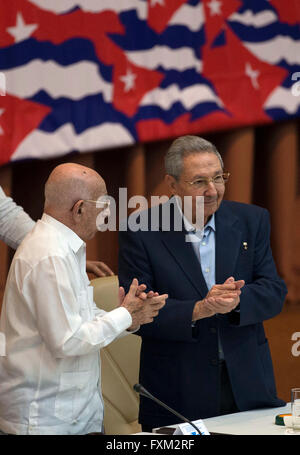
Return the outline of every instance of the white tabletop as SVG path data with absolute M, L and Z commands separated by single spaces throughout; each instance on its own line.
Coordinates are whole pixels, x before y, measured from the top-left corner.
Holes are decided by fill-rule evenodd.
M 231 435 L 300 435 L 300 431 L 295 432 L 290 428 L 286 426 L 275 425 L 275 418 L 277 414 L 291 414 L 291 404 L 287 402 L 286 406 L 275 408 L 267 408 L 235 413 L 222 416 L 203 419 L 203 421 L 209 432 Z M 140 432 L 135 434 L 146 434 L 150 435 L 157 434 L 163 434 L 154 429 L 153 433 Z M 176 427 L 176 425 L 170 425 L 170 427 Z
M 203 420 L 209 432 L 222 433 L 236 435 L 279 435 L 290 434 L 288 427 L 276 425 L 275 422 L 275 416 L 278 414 L 286 414 L 291 413 L 291 406 L 289 402 L 286 406 L 275 408 L 259 409 L 221 416 L 204 419 Z

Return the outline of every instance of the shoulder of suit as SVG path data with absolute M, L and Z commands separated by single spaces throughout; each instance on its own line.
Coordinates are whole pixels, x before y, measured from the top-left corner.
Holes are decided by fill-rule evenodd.
M 249 204 L 240 202 L 223 200 L 219 210 L 221 209 L 224 210 L 228 210 L 233 212 L 238 215 L 239 214 L 243 214 L 255 215 L 253 214 L 259 215 L 263 213 L 264 212 L 268 212 L 268 210 L 264 208 L 254 204 Z

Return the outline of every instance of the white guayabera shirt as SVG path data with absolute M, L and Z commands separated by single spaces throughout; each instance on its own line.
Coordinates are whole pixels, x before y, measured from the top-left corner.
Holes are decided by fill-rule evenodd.
M 101 431 L 103 419 L 103 402 L 99 385 L 100 375 L 99 348 L 107 345 L 126 330 L 132 323 L 131 315 L 125 308 L 121 307 L 109 312 L 98 309 L 93 301 L 93 291 L 85 270 L 86 264 L 85 244 L 72 230 L 48 215 L 44 214 L 32 231 L 28 234 L 15 254 L 8 277 L 4 298 L 0 323 L 0 331 L 6 336 L 6 357 L 0 357 L 0 429 L 5 432 L 16 434 L 82 434 Z

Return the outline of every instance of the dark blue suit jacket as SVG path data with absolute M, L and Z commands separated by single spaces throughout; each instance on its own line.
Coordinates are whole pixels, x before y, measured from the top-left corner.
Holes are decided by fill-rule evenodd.
M 267 210 L 252 205 L 223 201 L 216 215 L 216 283 L 222 283 L 231 275 L 237 280 L 244 279 L 246 284 L 242 289 L 238 311 L 199 320 L 193 328 L 191 324 L 193 309 L 196 301 L 205 297 L 208 291 L 200 266 L 191 244 L 185 241 L 185 232 L 175 231 L 172 226 L 170 232 L 164 232 L 161 228 L 156 232 L 130 231 L 120 232 L 119 269 L 120 284 L 127 290 L 131 281 L 135 277 L 149 289 L 170 295 L 166 304 L 152 324 L 143 325 L 138 333 L 142 338 L 140 373 L 140 383 L 154 395 L 179 412 L 192 420 L 219 415 L 218 336 L 219 332 L 235 399 L 240 411 L 263 407 L 285 405 L 283 401 L 277 398 L 271 357 L 262 322 L 280 313 L 287 290 L 284 283 L 277 274 L 270 247 L 270 224 Z M 141 397 L 140 422 L 154 427 L 174 423 L 177 419 L 148 399 Z M 146 213 L 150 216 L 156 208 Z M 242 245 L 247 241 L 247 249 Z

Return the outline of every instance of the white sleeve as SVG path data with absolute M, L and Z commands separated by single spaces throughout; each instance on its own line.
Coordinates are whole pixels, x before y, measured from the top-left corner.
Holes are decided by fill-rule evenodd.
M 103 315 L 108 313 L 106 311 L 101 309 L 97 306 L 95 302 L 93 302 L 93 310 L 95 317 Z M 128 328 L 124 331 L 119 334 L 116 338 L 117 339 L 121 338 L 130 334 L 132 334 L 136 332 L 140 329 L 140 326 L 139 326 L 134 330 L 128 330 Z M 119 308 L 120 307 L 116 307 L 115 309 Z
M 10 246 L 15 249 L 17 248 L 25 236 L 33 227 L 35 223 L 23 209 L 14 202 L 11 198 L 6 196 L 1 187 L 0 188 L 0 239 L 2 240 Z
M 34 312 L 39 334 L 44 340 L 49 350 L 57 357 L 78 356 L 97 351 L 114 340 L 132 324 L 131 314 L 123 307 L 107 312 L 100 310 L 97 315 L 88 320 L 84 317 L 85 311 L 89 311 L 86 299 L 88 298 L 87 294 L 75 295 L 73 286 L 70 279 L 70 272 L 63 258 L 57 257 L 51 257 L 43 260 L 27 274 L 22 292 L 23 296 Z

